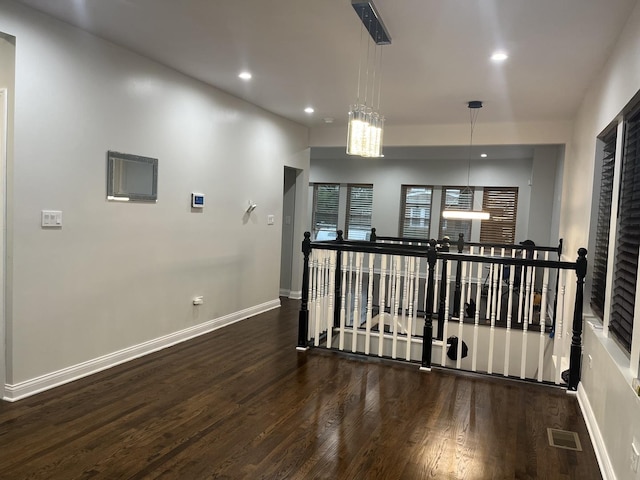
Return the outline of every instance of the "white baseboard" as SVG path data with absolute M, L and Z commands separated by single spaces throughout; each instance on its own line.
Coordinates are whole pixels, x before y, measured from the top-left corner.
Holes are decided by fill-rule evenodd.
M 264 312 L 280 307 L 280 300 L 276 299 L 230 314 L 139 344 L 53 372 L 16 384 L 6 384 L 4 400 L 13 402 L 107 369 L 126 362 L 202 335 Z
M 602 476 L 604 480 L 616 480 L 616 476 L 606 449 L 605 443 L 599 428 L 592 408 L 583 386 L 579 382 L 577 393 L 578 400 L 595 452 Z
M 290 291 L 289 289 L 281 288 L 279 290 L 279 296 L 285 297 L 289 297 L 290 293 Z
M 296 300 L 298 300 L 302 299 L 302 291 L 290 291 L 288 295 L 288 298 Z

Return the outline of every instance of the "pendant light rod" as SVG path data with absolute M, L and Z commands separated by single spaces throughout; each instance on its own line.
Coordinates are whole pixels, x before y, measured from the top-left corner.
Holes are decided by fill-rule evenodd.
M 471 161 L 473 141 L 473 135 L 479 109 L 483 107 L 483 102 L 477 100 L 466 102 L 470 112 L 470 136 L 468 156 L 467 185 L 460 193 L 460 197 L 464 192 L 471 197 L 470 210 L 460 210 L 452 208 L 447 208 L 443 210 L 442 217 L 446 219 L 457 220 L 486 220 L 490 218 L 490 212 L 474 209 L 474 197 L 475 193 L 470 186 L 470 179 Z

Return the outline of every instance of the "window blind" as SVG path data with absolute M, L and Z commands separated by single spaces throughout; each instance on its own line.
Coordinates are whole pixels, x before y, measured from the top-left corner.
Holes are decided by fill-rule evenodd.
M 350 240 L 365 240 L 369 238 L 371 227 L 373 199 L 373 185 L 348 185 L 348 199 L 346 228 L 347 234 L 346 238 Z
M 603 153 L 602 170 L 595 243 L 593 259 L 593 272 L 591 298 L 590 300 L 592 311 L 602 319 L 604 315 L 604 311 L 607 269 L 607 263 L 609 247 L 609 238 L 615 163 L 616 132 L 614 128 L 613 133 L 603 138 L 605 144 Z
M 428 186 L 420 186 L 402 185 L 401 192 L 400 233 L 400 237 L 419 238 L 429 239 L 430 232 L 430 228 L 432 196 L 432 187 Z
M 448 208 L 459 210 L 472 210 L 473 202 L 473 188 L 461 187 L 443 187 L 442 195 L 441 210 Z M 459 233 L 463 233 L 465 241 L 469 241 L 471 237 L 472 220 L 448 219 L 440 218 L 439 239 L 448 236 L 452 242 L 456 242 L 459 236 Z
M 518 187 L 484 187 L 483 200 L 483 210 L 490 212 L 490 219 L 481 221 L 480 242 L 503 244 L 513 244 L 515 240 L 516 221 L 518 197 Z
M 336 238 L 336 232 L 338 228 L 339 190 L 339 184 L 314 184 L 313 230 L 313 236 L 314 240 L 331 240 Z
M 629 352 L 631 348 L 631 342 L 635 301 L 636 279 L 640 241 L 640 112 L 635 112 L 626 123 L 620 193 L 620 199 L 618 207 L 618 225 L 616 249 L 613 292 L 611 317 L 609 327 L 610 331 Z

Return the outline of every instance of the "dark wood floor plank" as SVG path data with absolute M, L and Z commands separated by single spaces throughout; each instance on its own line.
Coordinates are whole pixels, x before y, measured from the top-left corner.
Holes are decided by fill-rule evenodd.
M 466 375 L 445 371 L 419 372 L 415 365 L 343 355 L 320 350 L 296 353 L 298 302 L 283 299 L 283 307 L 13 404 L 0 403 L 0 479 L 236 479 L 477 479 L 601 479 L 596 460 L 576 399 L 559 389 L 497 378 Z M 578 431 L 584 452 L 574 452 L 548 446 L 547 427 Z

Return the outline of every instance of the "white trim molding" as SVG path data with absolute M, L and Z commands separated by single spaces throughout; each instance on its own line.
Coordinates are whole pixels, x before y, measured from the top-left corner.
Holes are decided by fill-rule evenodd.
M 607 452 L 605 443 L 597 423 L 594 412 L 591 406 L 585 390 L 581 383 L 578 383 L 577 397 L 593 446 L 603 479 L 604 480 L 616 480 L 617 478 L 614 472 L 613 466 Z
M 302 299 L 302 292 L 301 290 L 297 291 L 292 291 L 294 290 L 290 291 L 288 297 L 289 299 L 298 300 Z
M 276 299 L 230 314 L 136 345 L 99 357 L 13 385 L 9 384 L 5 385 L 5 393 L 4 400 L 13 402 L 93 374 L 177 344 L 211 332 L 245 319 L 281 307 L 280 300 Z

